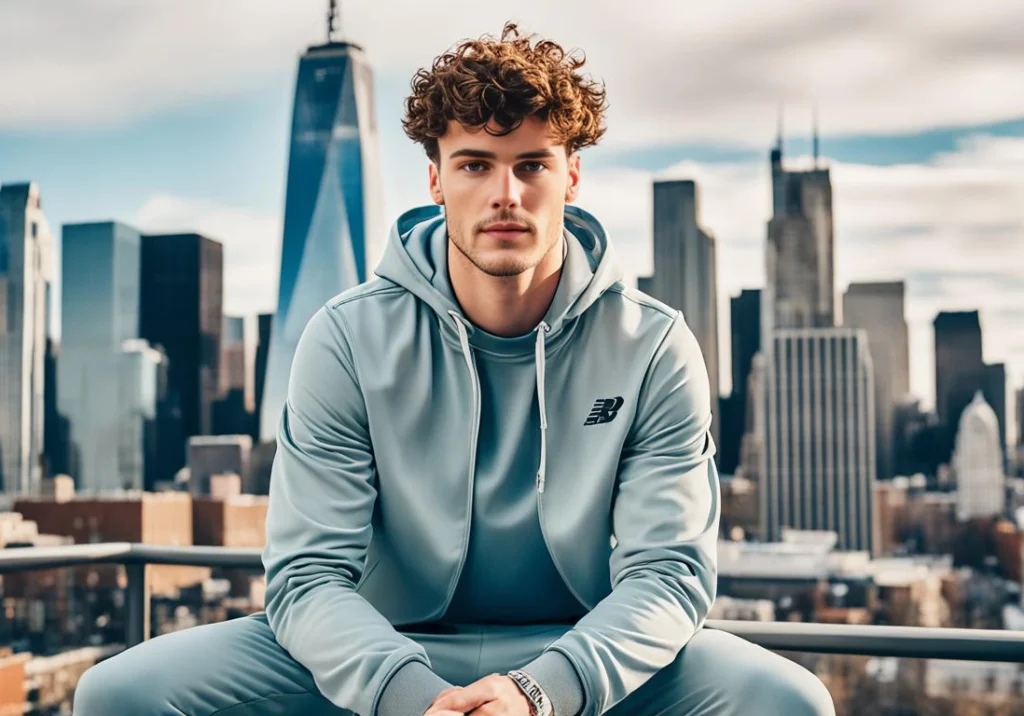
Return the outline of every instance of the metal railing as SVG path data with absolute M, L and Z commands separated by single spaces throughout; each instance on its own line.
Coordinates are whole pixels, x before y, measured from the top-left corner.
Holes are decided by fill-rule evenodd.
M 707 627 L 727 631 L 772 650 L 919 658 L 989 661 L 1024 663 L 1024 632 L 975 629 L 823 624 L 814 623 L 707 620 Z M 0 574 L 105 563 L 125 565 L 127 580 L 125 605 L 126 645 L 131 646 L 148 639 L 150 626 L 149 597 L 145 575 L 146 566 L 153 564 L 250 569 L 262 569 L 261 550 L 198 546 L 178 547 L 125 543 L 103 543 L 50 547 L 0 548 Z

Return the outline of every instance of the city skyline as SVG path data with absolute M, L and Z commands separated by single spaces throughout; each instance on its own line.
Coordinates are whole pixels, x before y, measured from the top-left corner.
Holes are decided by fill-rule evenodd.
M 323 4 L 302 5 L 287 17 L 257 2 L 251 9 L 256 18 L 280 20 L 277 34 L 221 38 L 252 66 L 213 59 L 206 69 L 217 82 L 197 85 L 195 93 L 175 86 L 159 101 L 146 97 L 126 106 L 121 78 L 105 89 L 110 116 L 100 117 L 88 102 L 74 115 L 43 97 L 35 106 L 47 116 L 19 116 L 19 79 L 11 106 L 0 106 L 0 176 L 6 183 L 31 174 L 48 198 L 47 211 L 52 224 L 112 217 L 144 230 L 197 230 L 225 243 L 226 311 L 250 316 L 273 308 L 279 260 L 291 74 L 298 49 L 323 36 Z M 928 114 L 906 99 L 899 115 L 858 84 L 853 62 L 845 62 L 827 91 L 817 91 L 823 154 L 829 161 L 836 196 L 837 298 L 851 281 L 906 279 L 913 393 L 932 403 L 931 322 L 937 310 L 981 309 L 987 362 L 1007 362 L 1009 386 L 1016 387 L 1024 376 L 1023 277 L 1013 275 L 1014 257 L 1024 249 L 1017 197 L 1024 189 L 1024 107 L 995 106 L 986 94 L 968 108 L 951 93 L 930 103 Z M 680 78 L 680 103 L 673 111 L 675 134 L 648 145 L 635 120 L 644 108 L 670 111 L 640 89 L 628 87 L 623 72 L 643 72 L 635 63 L 617 70 L 609 61 L 610 44 L 593 30 L 540 14 L 528 4 L 518 12 L 526 29 L 558 35 L 588 50 L 588 70 L 607 79 L 611 99 L 630 111 L 610 114 L 608 143 L 585 154 L 581 206 L 602 206 L 601 216 L 634 276 L 651 268 L 651 181 L 674 176 L 696 179 L 702 190 L 702 222 L 718 243 L 720 366 L 729 365 L 728 299 L 741 289 L 763 286 L 763 224 L 770 210 L 764 161 L 775 127 L 775 105 L 784 98 L 787 155 L 798 161 L 811 127 L 809 89 L 824 87 L 811 71 L 797 68 L 783 79 L 766 72 L 753 89 L 738 81 L 728 65 L 720 76 L 719 103 L 697 112 L 685 98 L 712 97 L 692 79 Z M 345 35 L 364 45 L 378 73 L 377 109 L 381 130 L 387 223 L 410 203 L 427 203 L 425 157 L 399 133 L 400 103 L 413 70 L 458 38 L 499 28 L 498 10 L 475 10 L 454 24 L 426 23 L 421 38 L 391 37 L 374 29 L 370 10 L 351 3 L 345 7 Z M 804 8 L 775 16 L 780 42 L 814 19 L 822 38 L 838 32 L 832 11 L 814 15 Z M 718 137 L 709 128 L 743 91 L 762 99 L 740 124 L 725 123 Z M 925 92 L 936 80 L 912 68 L 897 72 L 891 83 L 907 92 Z M 100 151 L 104 157 L 94 189 L 57 163 L 82 166 Z M 958 29 L 952 21 L 931 39 L 940 45 L 987 31 L 981 25 Z M 132 21 L 140 34 L 156 33 L 159 17 L 142 13 Z M 796 45 L 794 56 L 810 58 L 823 51 L 811 42 Z M 883 19 L 865 10 L 857 38 Z M 1008 4 L 1003 15 L 990 12 L 991 32 L 1005 26 Z M 669 12 L 661 24 L 689 37 Z M 743 49 L 727 37 L 716 53 Z M 214 28 L 223 20 L 214 12 L 206 18 Z M 728 371 L 723 369 L 722 393 L 729 392 Z M 766 53 L 781 58 L 774 39 Z M 716 21 L 701 15 L 694 26 Z M 713 51 L 697 43 L 693 53 Z M 649 12 L 638 21 L 650 26 Z
M 1024 104 L 1015 90 L 1024 71 L 1024 3 L 988 0 L 940 10 L 919 0 L 872 6 L 799 2 L 782 6 L 739 0 L 718 4 L 520 1 L 512 10 L 448 0 L 217 1 L 70 0 L 60 5 L 0 2 L 0 323 L 0 549 L 5 616 L 0 620 L 0 711 L 67 714 L 124 678 L 79 679 L 92 665 L 153 636 L 264 612 L 278 603 L 273 576 L 240 566 L 266 548 L 271 470 L 295 346 L 310 317 L 334 295 L 371 278 L 391 224 L 402 210 L 429 203 L 426 156 L 400 129 L 412 73 L 462 38 L 500 31 L 505 20 L 587 54 L 585 72 L 608 81 L 609 129 L 600 146 L 585 151 L 579 204 L 600 219 L 626 272 L 624 282 L 681 311 L 707 366 L 713 419 L 703 447 L 715 450 L 711 504 L 717 532 L 709 620 L 779 622 L 732 631 L 776 651 L 800 644 L 800 626 L 825 623 L 832 636 L 793 658 L 823 681 L 838 714 L 1004 712 L 1024 706 L 1024 665 L 940 660 L 974 658 L 983 642 L 1009 650 L 1024 621 Z M 902 657 L 843 653 L 865 634 L 860 625 L 906 650 Z M 890 627 L 961 628 L 940 638 L 949 653 L 929 652 Z M 677 479 L 657 496 L 682 505 L 691 489 Z M 394 477 L 380 461 L 377 492 L 394 494 Z M 612 568 L 626 543 L 611 535 Z M 636 444 L 627 423 L 623 456 Z

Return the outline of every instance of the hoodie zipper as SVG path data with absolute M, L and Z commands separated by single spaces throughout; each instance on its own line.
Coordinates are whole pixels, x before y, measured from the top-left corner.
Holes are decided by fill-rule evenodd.
M 478 375 L 461 317 L 454 311 L 449 311 L 449 314 L 457 324 L 464 357 L 471 376 L 473 392 L 473 426 L 470 437 L 469 465 L 468 469 L 467 510 L 465 516 L 465 527 L 460 559 L 442 608 L 429 619 L 440 619 L 447 611 L 456 590 L 467 558 L 473 511 L 475 469 L 481 409 L 481 390 Z
M 537 487 L 534 491 L 537 505 L 537 512 L 539 525 L 543 541 L 550 558 L 563 582 L 580 604 L 588 609 L 592 608 L 579 595 L 564 573 L 551 547 L 546 534 L 544 525 L 543 500 L 547 472 L 546 449 L 547 437 L 546 396 L 546 372 L 544 368 L 546 357 L 546 347 L 543 337 L 550 329 L 544 321 L 538 327 L 538 334 L 537 351 L 535 359 L 537 367 L 537 389 L 541 428 L 541 451 L 540 466 L 537 477 Z
M 545 529 L 543 507 L 542 503 L 543 499 L 543 493 L 535 491 L 537 502 L 537 510 L 540 529 L 543 541 L 554 566 L 557 572 L 570 592 L 578 601 L 583 607 L 589 610 L 593 608 L 586 600 L 582 599 L 570 580 L 568 580 L 554 552 L 551 548 Z

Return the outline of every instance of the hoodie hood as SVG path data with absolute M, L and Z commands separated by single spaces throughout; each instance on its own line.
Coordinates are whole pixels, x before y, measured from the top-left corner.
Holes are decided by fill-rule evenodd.
M 483 332 L 474 327 L 463 317 L 449 282 L 447 267 L 447 225 L 440 205 L 427 205 L 404 212 L 392 227 L 384 254 L 374 273 L 405 288 L 430 306 L 439 316 L 444 324 L 450 324 L 449 315 L 458 315 L 466 325 L 469 332 Z M 575 206 L 566 205 L 564 215 L 564 261 L 562 275 L 551 306 L 543 320 L 549 333 L 557 333 L 565 322 L 582 314 L 610 287 L 622 279 L 623 273 L 603 227 L 592 214 Z

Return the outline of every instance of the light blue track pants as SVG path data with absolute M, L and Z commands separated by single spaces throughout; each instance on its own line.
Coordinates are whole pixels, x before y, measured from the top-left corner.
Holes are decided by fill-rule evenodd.
M 76 691 L 73 716 L 351 716 L 351 712 L 335 707 L 319 694 L 310 673 L 280 648 L 263 614 L 161 635 L 95 666 L 84 674 Z M 831 716 L 835 712 L 828 691 L 813 674 L 783 657 L 724 632 L 704 628 L 694 636 L 676 660 L 607 713 L 613 716 L 690 716 L 748 714 L 763 716 Z M 407 634 L 425 647 L 434 670 L 450 683 L 463 686 L 492 673 L 502 673 L 529 662 L 566 630 L 567 626 L 466 626 L 451 634 Z

